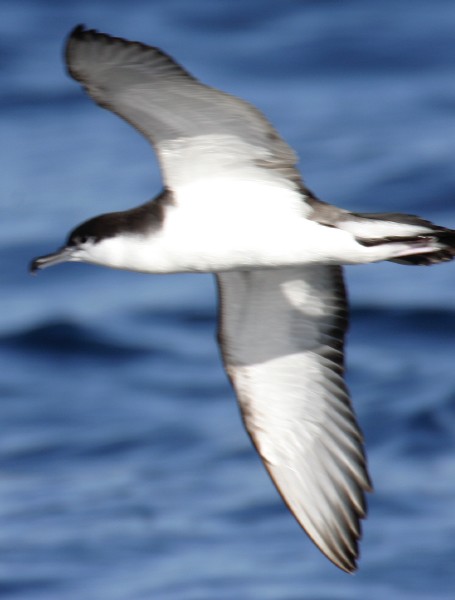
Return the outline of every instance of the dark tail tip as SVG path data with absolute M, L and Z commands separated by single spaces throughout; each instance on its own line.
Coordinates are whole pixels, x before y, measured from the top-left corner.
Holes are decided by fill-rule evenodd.
M 29 274 L 34 275 L 36 275 L 39 270 L 39 264 L 37 259 L 33 259 L 29 264 L 28 269 Z

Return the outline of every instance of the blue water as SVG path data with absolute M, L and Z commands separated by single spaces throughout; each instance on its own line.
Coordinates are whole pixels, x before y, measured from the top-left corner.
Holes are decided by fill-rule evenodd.
M 299 153 L 306 182 L 323 199 L 354 210 L 413 212 L 455 228 L 455 5 L 452 0 L 314 1 L 265 0 L 45 1 L 0 1 L 0 92 L 2 155 L 0 243 L 1 292 L 0 303 L 0 597 L 9 600 L 214 600 L 453 599 L 455 591 L 455 264 L 418 269 L 386 264 L 348 269 L 352 314 L 348 356 L 348 379 L 365 436 L 375 488 L 364 530 L 359 573 L 351 577 L 337 570 L 314 548 L 282 504 L 243 431 L 234 397 L 221 368 L 214 337 L 216 312 L 214 286 L 210 276 L 145 276 L 80 265 L 63 265 L 32 278 L 25 272 L 29 259 L 57 248 L 74 225 L 95 214 L 135 206 L 160 191 L 160 175 L 147 143 L 118 118 L 92 104 L 64 73 L 61 56 L 64 35 L 79 22 L 119 35 L 161 46 L 204 81 L 257 103 Z

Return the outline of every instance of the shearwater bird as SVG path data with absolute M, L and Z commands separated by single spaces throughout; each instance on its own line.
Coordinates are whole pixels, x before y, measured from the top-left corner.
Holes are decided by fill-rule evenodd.
M 348 312 L 341 265 L 389 260 L 411 265 L 428 265 L 455 258 L 455 230 L 437 226 L 416 216 L 396 213 L 352 213 L 318 200 L 305 186 L 296 167 L 297 157 L 258 109 L 237 98 L 200 83 L 161 50 L 77 26 L 70 35 L 65 49 L 68 72 L 98 104 L 113 111 L 137 128 L 151 142 L 158 156 L 165 188 L 154 200 L 130 210 L 100 215 L 76 227 L 60 250 L 31 262 L 31 271 L 71 260 L 148 273 L 215 272 L 220 300 L 219 342 L 226 372 L 235 390 L 246 429 L 286 505 L 319 549 L 336 565 L 349 573 L 355 570 L 362 519 L 366 512 L 365 493 L 371 490 L 361 434 L 345 384 L 343 348 Z

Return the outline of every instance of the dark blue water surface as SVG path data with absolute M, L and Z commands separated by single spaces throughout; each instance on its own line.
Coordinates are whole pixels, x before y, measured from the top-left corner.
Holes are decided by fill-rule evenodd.
M 348 351 L 349 382 L 366 439 L 375 488 L 365 526 L 359 573 L 351 577 L 336 569 L 315 549 L 282 504 L 242 428 L 235 399 L 222 370 L 214 337 L 216 312 L 214 287 L 210 276 L 147 276 L 74 264 L 61 266 L 31 278 L 26 271 L 28 259 L 55 249 L 74 225 L 95 214 L 135 206 L 159 192 L 161 184 L 156 162 L 146 142 L 117 117 L 96 107 L 64 73 L 61 53 L 64 36 L 77 23 L 163 47 L 202 80 L 258 104 L 298 152 L 307 184 L 323 199 L 354 210 L 412 212 L 455 228 L 455 4 L 453 0 L 313 1 L 232 0 L 62 1 L 0 1 L 1 184 L 0 259 L 2 291 L 0 298 L 0 598 L 30 600 L 212 600 L 453 599 L 455 595 L 455 264 L 420 269 L 384 264 L 348 269 L 353 316 Z

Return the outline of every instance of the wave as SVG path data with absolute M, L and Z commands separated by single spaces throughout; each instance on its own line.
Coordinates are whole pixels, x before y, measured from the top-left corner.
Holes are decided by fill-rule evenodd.
M 448 337 L 453 340 L 455 332 L 455 309 L 447 307 L 415 307 L 385 308 L 378 306 L 356 306 L 351 311 L 352 319 L 358 321 L 366 321 L 371 322 L 373 326 L 377 326 L 384 327 L 383 331 L 387 333 L 387 328 L 394 327 L 398 327 L 403 330 L 407 329 L 411 332 L 431 333 L 431 335 L 444 338 Z M 390 329 L 390 335 L 393 335 L 395 329 Z
M 0 338 L 0 344 L 4 347 L 16 350 L 39 351 L 40 354 L 59 355 L 65 354 L 80 355 L 89 358 L 95 356 L 99 358 L 121 358 L 135 358 L 149 353 L 151 349 L 132 345 L 123 340 L 111 340 L 94 327 L 86 327 L 68 320 L 59 320 L 33 326 L 21 331 L 5 335 Z

